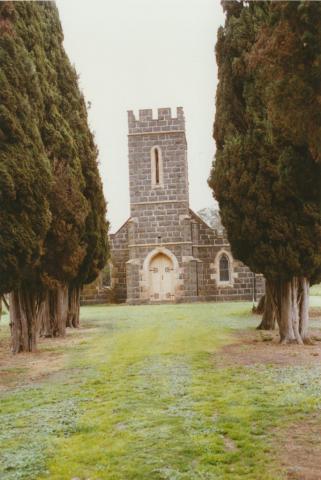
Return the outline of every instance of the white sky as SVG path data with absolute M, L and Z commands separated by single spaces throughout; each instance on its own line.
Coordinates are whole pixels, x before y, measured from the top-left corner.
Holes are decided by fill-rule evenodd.
M 90 122 L 100 153 L 100 169 L 104 185 L 105 194 L 108 204 L 108 217 L 111 222 L 111 232 L 115 231 L 129 216 L 128 166 L 127 145 L 127 110 L 137 111 L 142 108 L 172 107 L 176 113 L 176 106 L 184 106 L 188 147 L 190 194 L 190 204 L 194 210 L 213 205 L 214 200 L 207 185 L 207 181 L 214 152 L 214 143 L 212 136 L 217 71 L 214 53 L 217 29 L 224 20 L 220 0 L 56 0 L 65 36 L 65 48 L 80 77 L 80 85 L 87 101 L 91 102 L 89 113 Z

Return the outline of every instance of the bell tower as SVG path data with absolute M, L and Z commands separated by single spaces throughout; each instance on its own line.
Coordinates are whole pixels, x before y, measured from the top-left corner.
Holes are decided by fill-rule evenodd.
M 172 116 L 170 108 L 158 108 L 158 116 L 155 120 L 151 109 L 139 111 L 139 119 L 136 119 L 132 111 L 128 112 L 128 119 L 129 131 L 128 136 L 129 158 L 130 205 L 131 217 L 137 221 L 137 238 L 140 243 L 157 243 L 160 237 L 162 243 L 182 240 L 182 234 L 178 219 L 180 215 L 188 215 L 189 207 L 187 148 L 185 133 L 185 122 L 183 109 L 178 107 L 176 116 Z
M 131 216 L 128 228 L 129 261 L 127 263 L 127 301 L 146 300 L 175 300 L 181 295 L 180 286 L 183 282 L 182 264 L 186 258 L 192 258 L 191 221 L 189 213 L 189 201 L 187 148 L 183 107 L 178 107 L 174 116 L 169 108 L 159 108 L 157 114 L 157 118 L 153 118 L 152 109 L 140 110 L 138 119 L 131 110 L 128 114 L 129 181 L 130 185 L 130 208 Z

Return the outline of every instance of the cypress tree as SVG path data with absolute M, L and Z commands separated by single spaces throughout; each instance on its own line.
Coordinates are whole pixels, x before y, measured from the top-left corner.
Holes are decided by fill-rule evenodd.
M 51 200 L 53 215 L 53 222 L 46 241 L 46 254 L 44 264 L 45 280 L 49 288 L 47 304 L 44 309 L 45 313 L 49 311 L 52 321 L 45 325 L 44 334 L 63 334 L 65 326 L 79 326 L 80 289 L 84 283 L 93 281 L 105 264 L 107 257 L 107 234 L 106 207 L 97 162 L 98 151 L 88 124 L 87 112 L 83 96 L 79 89 L 77 74 L 71 65 L 62 45 L 63 36 L 57 9 L 53 3 L 44 2 L 41 6 L 46 35 L 46 57 L 50 66 L 47 70 L 50 80 L 50 85 L 55 97 L 55 111 L 53 112 L 48 98 L 47 120 L 42 130 L 42 136 L 54 168 L 55 186 Z M 62 259 L 61 264 L 56 262 L 57 257 Z M 46 313 L 43 318 L 48 319 Z
M 8 128 L 12 128 L 7 148 L 3 154 L 8 166 L 2 177 L 1 191 L 9 198 L 16 195 L 15 184 L 20 182 L 34 199 L 34 203 L 21 195 L 23 209 L 22 216 L 30 230 L 35 220 L 34 235 L 30 240 L 38 248 L 33 251 L 22 235 L 31 235 L 17 215 L 18 210 L 16 203 L 7 229 L 21 227 L 21 248 L 8 239 L 9 234 L 3 231 L 0 241 L 7 242 L 7 248 L 20 253 L 18 258 L 8 254 L 6 259 L 8 266 L 3 261 L 3 277 L 9 272 L 10 277 L 2 291 L 13 290 L 11 301 L 11 310 L 14 351 L 35 349 L 35 340 L 38 323 L 43 336 L 64 335 L 69 305 L 68 291 L 70 286 L 80 288 L 84 282 L 93 280 L 105 263 L 107 255 L 107 223 L 105 218 L 106 210 L 97 164 L 97 149 L 88 125 L 85 103 L 78 86 L 77 75 L 70 63 L 63 48 L 63 35 L 55 2 L 15 2 L 1 5 L 1 48 L 5 77 L 1 78 L 3 87 L 0 94 L 10 103 L 13 114 L 17 116 L 22 126 L 14 119 L 4 117 L 1 135 L 6 135 Z M 22 335 L 18 319 L 25 315 L 32 326 L 32 341 L 27 345 L 21 341 Z M 11 168 L 13 158 L 19 167 L 26 165 L 27 178 L 23 179 L 19 171 Z M 12 67 L 12 51 L 14 47 L 19 48 L 17 59 Z M 78 311 L 77 322 L 79 322 L 79 294 L 73 308 Z M 10 208 L 4 204 L 3 213 L 9 220 Z M 26 144 L 33 147 L 30 151 L 30 159 L 26 153 Z M 22 138 L 24 127 L 27 131 L 28 139 Z M 11 150 L 9 144 L 13 138 L 15 143 Z M 17 264 L 15 271 L 11 265 L 15 260 Z M 21 152 L 23 162 L 19 157 Z
M 106 220 L 106 204 L 103 193 L 103 189 L 100 177 L 98 172 L 97 157 L 98 153 L 91 133 L 88 129 L 83 136 L 82 165 L 86 186 L 84 193 L 88 201 L 90 208 L 89 213 L 86 219 L 85 230 L 83 240 L 86 246 L 86 254 L 79 268 L 77 276 L 69 285 L 69 301 L 68 326 L 78 327 L 79 321 L 80 293 L 83 285 L 93 282 L 97 277 L 106 264 L 109 255 L 108 234 L 108 230 L 109 224 Z M 87 114 L 84 103 L 82 111 L 85 119 Z
M 0 227 L 0 294 L 11 292 L 10 307 L 13 348 L 14 352 L 35 350 L 36 341 L 36 314 L 40 302 L 38 273 L 40 268 L 46 235 L 51 221 L 51 215 L 47 196 L 51 186 L 50 164 L 42 142 L 39 126 L 43 118 L 43 97 L 39 84 L 39 80 L 34 60 L 30 54 L 27 39 L 30 34 L 30 25 L 22 19 L 17 9 L 17 5 L 11 2 L 1 2 L 0 7 Z
M 89 207 L 80 239 L 85 251 L 82 261 L 78 263 L 77 273 L 68 284 L 68 326 L 77 327 L 79 322 L 80 293 L 83 285 L 94 281 L 106 263 L 109 254 L 108 237 L 108 223 L 106 219 L 106 204 L 103 193 L 103 189 L 98 167 L 98 150 L 91 132 L 88 126 L 87 110 L 83 96 L 79 90 L 77 82 L 77 75 L 66 61 L 65 65 L 71 74 L 65 74 L 60 76 L 61 81 L 60 90 L 72 92 L 77 108 L 71 108 L 70 101 L 66 101 L 64 108 L 65 115 L 73 132 L 75 144 L 80 162 L 81 171 L 84 182 L 83 194 Z
M 45 101 L 45 118 L 41 128 L 42 139 L 51 163 L 54 181 L 49 198 L 52 215 L 52 221 L 45 243 L 45 253 L 42 263 L 42 280 L 45 291 L 46 299 L 42 306 L 41 319 L 41 334 L 45 336 L 53 336 L 64 335 L 67 321 L 68 309 L 68 285 L 75 278 L 86 253 L 86 246 L 83 240 L 86 218 L 89 212 L 89 204 L 84 194 L 85 186 L 77 138 L 78 133 L 75 129 L 70 119 L 71 115 L 79 117 L 80 101 L 80 95 L 77 83 L 77 76 L 67 57 L 62 44 L 63 40 L 63 34 L 57 9 L 53 2 L 42 2 L 37 5 L 41 19 L 41 26 L 43 33 L 43 41 L 44 56 L 39 65 L 42 75 L 42 84 Z M 81 129 L 88 128 L 87 123 Z
M 222 220 L 228 234 L 233 254 L 257 273 L 263 273 L 266 278 L 271 301 L 265 303 L 273 306 L 271 314 L 276 316 L 282 342 L 308 342 L 308 284 L 321 280 L 321 265 L 320 158 L 319 153 L 320 143 L 316 139 L 321 125 L 319 108 L 312 103 L 320 97 L 320 83 L 321 33 L 320 22 L 312 19 L 321 14 L 321 5 L 316 2 L 222 2 L 226 13 L 225 27 L 219 30 L 216 51 L 219 73 L 214 131 L 217 148 L 216 158 L 209 182 L 220 205 Z M 308 122 L 316 122 L 311 131 Z

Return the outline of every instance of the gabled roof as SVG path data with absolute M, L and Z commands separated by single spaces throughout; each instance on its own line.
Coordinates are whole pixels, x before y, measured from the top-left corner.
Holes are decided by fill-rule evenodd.
M 131 217 L 129 217 L 121 226 L 116 232 L 110 234 L 110 236 L 114 236 L 118 234 L 128 223 L 131 219 Z
M 191 215 L 192 216 L 197 220 L 202 223 L 202 224 L 208 228 L 213 231 L 215 231 L 215 229 L 214 229 L 209 225 L 197 214 L 191 209 L 189 209 L 189 211 Z

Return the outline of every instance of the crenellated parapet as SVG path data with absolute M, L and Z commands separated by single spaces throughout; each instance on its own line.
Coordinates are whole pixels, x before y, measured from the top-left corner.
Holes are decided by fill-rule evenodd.
M 133 111 L 128 111 L 128 119 L 129 135 L 136 135 L 152 133 L 165 133 L 174 131 L 185 132 L 185 120 L 183 107 L 177 107 L 176 112 L 176 116 L 172 116 L 171 108 L 159 108 L 158 111 L 157 118 L 153 118 L 153 109 L 147 109 L 139 110 L 138 120 Z

